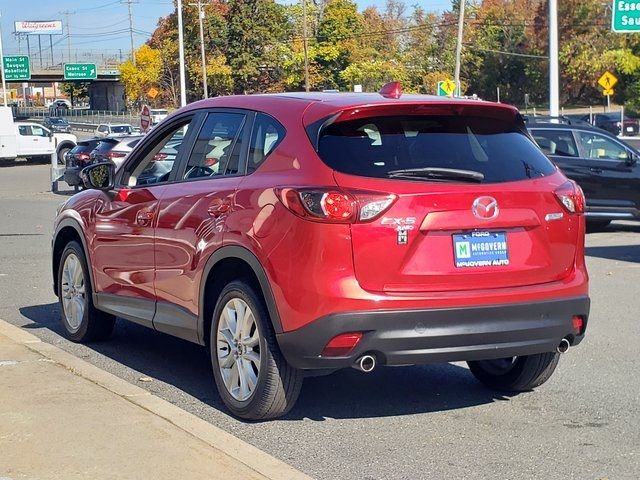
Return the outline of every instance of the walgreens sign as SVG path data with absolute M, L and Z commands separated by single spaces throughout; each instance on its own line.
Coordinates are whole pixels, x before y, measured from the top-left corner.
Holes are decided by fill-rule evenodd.
M 62 21 L 17 21 L 15 24 L 15 33 L 20 33 L 41 35 L 62 34 L 63 32 L 63 28 Z

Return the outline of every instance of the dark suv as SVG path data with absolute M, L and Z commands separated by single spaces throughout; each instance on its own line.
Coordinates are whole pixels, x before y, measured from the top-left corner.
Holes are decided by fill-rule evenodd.
M 528 129 L 538 144 L 554 163 L 558 165 L 567 176 L 577 182 L 584 192 L 586 199 L 585 215 L 589 224 L 595 228 L 603 228 L 615 219 L 640 219 L 640 167 L 638 163 L 640 152 L 609 133 L 600 129 L 582 125 L 571 125 L 547 123 L 529 124 Z
M 74 341 L 105 339 L 112 331 L 117 316 L 208 347 L 220 398 L 235 415 L 249 419 L 274 418 L 293 407 L 306 372 L 329 372 L 350 366 L 367 373 L 378 366 L 468 361 L 472 375 L 489 387 L 513 392 L 533 389 L 551 378 L 561 353 L 584 339 L 590 305 L 584 253 L 584 198 L 579 187 L 563 175 L 531 140 L 519 112 L 511 106 L 471 100 L 401 95 L 396 83 L 375 94 L 300 93 L 210 98 L 187 106 L 163 121 L 137 144 L 117 170 L 111 161 L 87 166 L 81 174 L 88 189 L 69 199 L 56 217 L 53 242 L 53 278 L 65 332 Z

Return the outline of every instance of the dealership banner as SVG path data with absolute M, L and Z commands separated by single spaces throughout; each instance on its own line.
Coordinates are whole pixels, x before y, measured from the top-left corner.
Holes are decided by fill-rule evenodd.
M 15 33 L 21 33 L 39 35 L 63 34 L 63 26 L 62 21 L 57 20 L 55 21 L 15 21 Z

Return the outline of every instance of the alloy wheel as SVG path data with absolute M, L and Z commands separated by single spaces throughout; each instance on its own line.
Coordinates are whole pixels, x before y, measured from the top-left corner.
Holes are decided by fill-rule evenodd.
M 248 304 L 240 298 L 233 298 L 226 303 L 222 310 L 218 324 L 216 339 L 217 343 L 217 357 L 219 370 L 228 393 L 237 401 L 246 401 L 251 397 L 256 388 L 261 365 L 260 352 L 260 335 L 255 316 Z
M 86 304 L 86 293 L 83 268 L 79 258 L 73 252 L 66 257 L 63 267 L 61 287 L 62 291 L 62 301 L 65 317 L 72 332 L 78 331 L 84 316 Z

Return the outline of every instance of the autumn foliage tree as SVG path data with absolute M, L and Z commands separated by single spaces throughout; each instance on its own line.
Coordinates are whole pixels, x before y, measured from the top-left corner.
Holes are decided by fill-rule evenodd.
M 311 90 L 328 89 L 350 90 L 361 84 L 365 90 L 376 90 L 389 80 L 401 80 L 405 91 L 435 94 L 437 81 L 453 78 L 459 5 L 461 0 L 452 0 L 451 8 L 443 11 L 428 11 L 405 0 L 387 0 L 383 8 L 369 7 L 360 12 L 354 0 L 306 0 L 307 39 L 303 38 L 303 9 L 300 1 L 285 6 L 273 0 L 210 0 L 205 3 L 204 31 L 207 68 L 206 73 L 210 96 L 304 89 L 304 45 L 306 40 Z M 474 94 L 494 101 L 500 88 L 501 100 L 522 105 L 526 93 L 534 103 L 543 104 L 548 98 L 548 0 L 467 0 L 461 75 L 463 94 Z M 640 109 L 640 35 L 611 33 L 609 6 L 600 0 L 564 0 L 559 2 L 560 40 L 561 102 L 595 104 L 604 101 L 596 80 L 606 69 L 616 73 L 622 82 L 616 87 L 616 100 Z M 121 68 L 128 101 L 142 101 L 149 85 L 159 88 L 158 104 L 177 106 L 179 96 L 177 14 L 173 13 L 161 19 L 152 37 L 136 54 L 136 65 L 126 61 Z M 197 8 L 185 2 L 183 9 L 188 100 L 192 101 L 203 97 Z

